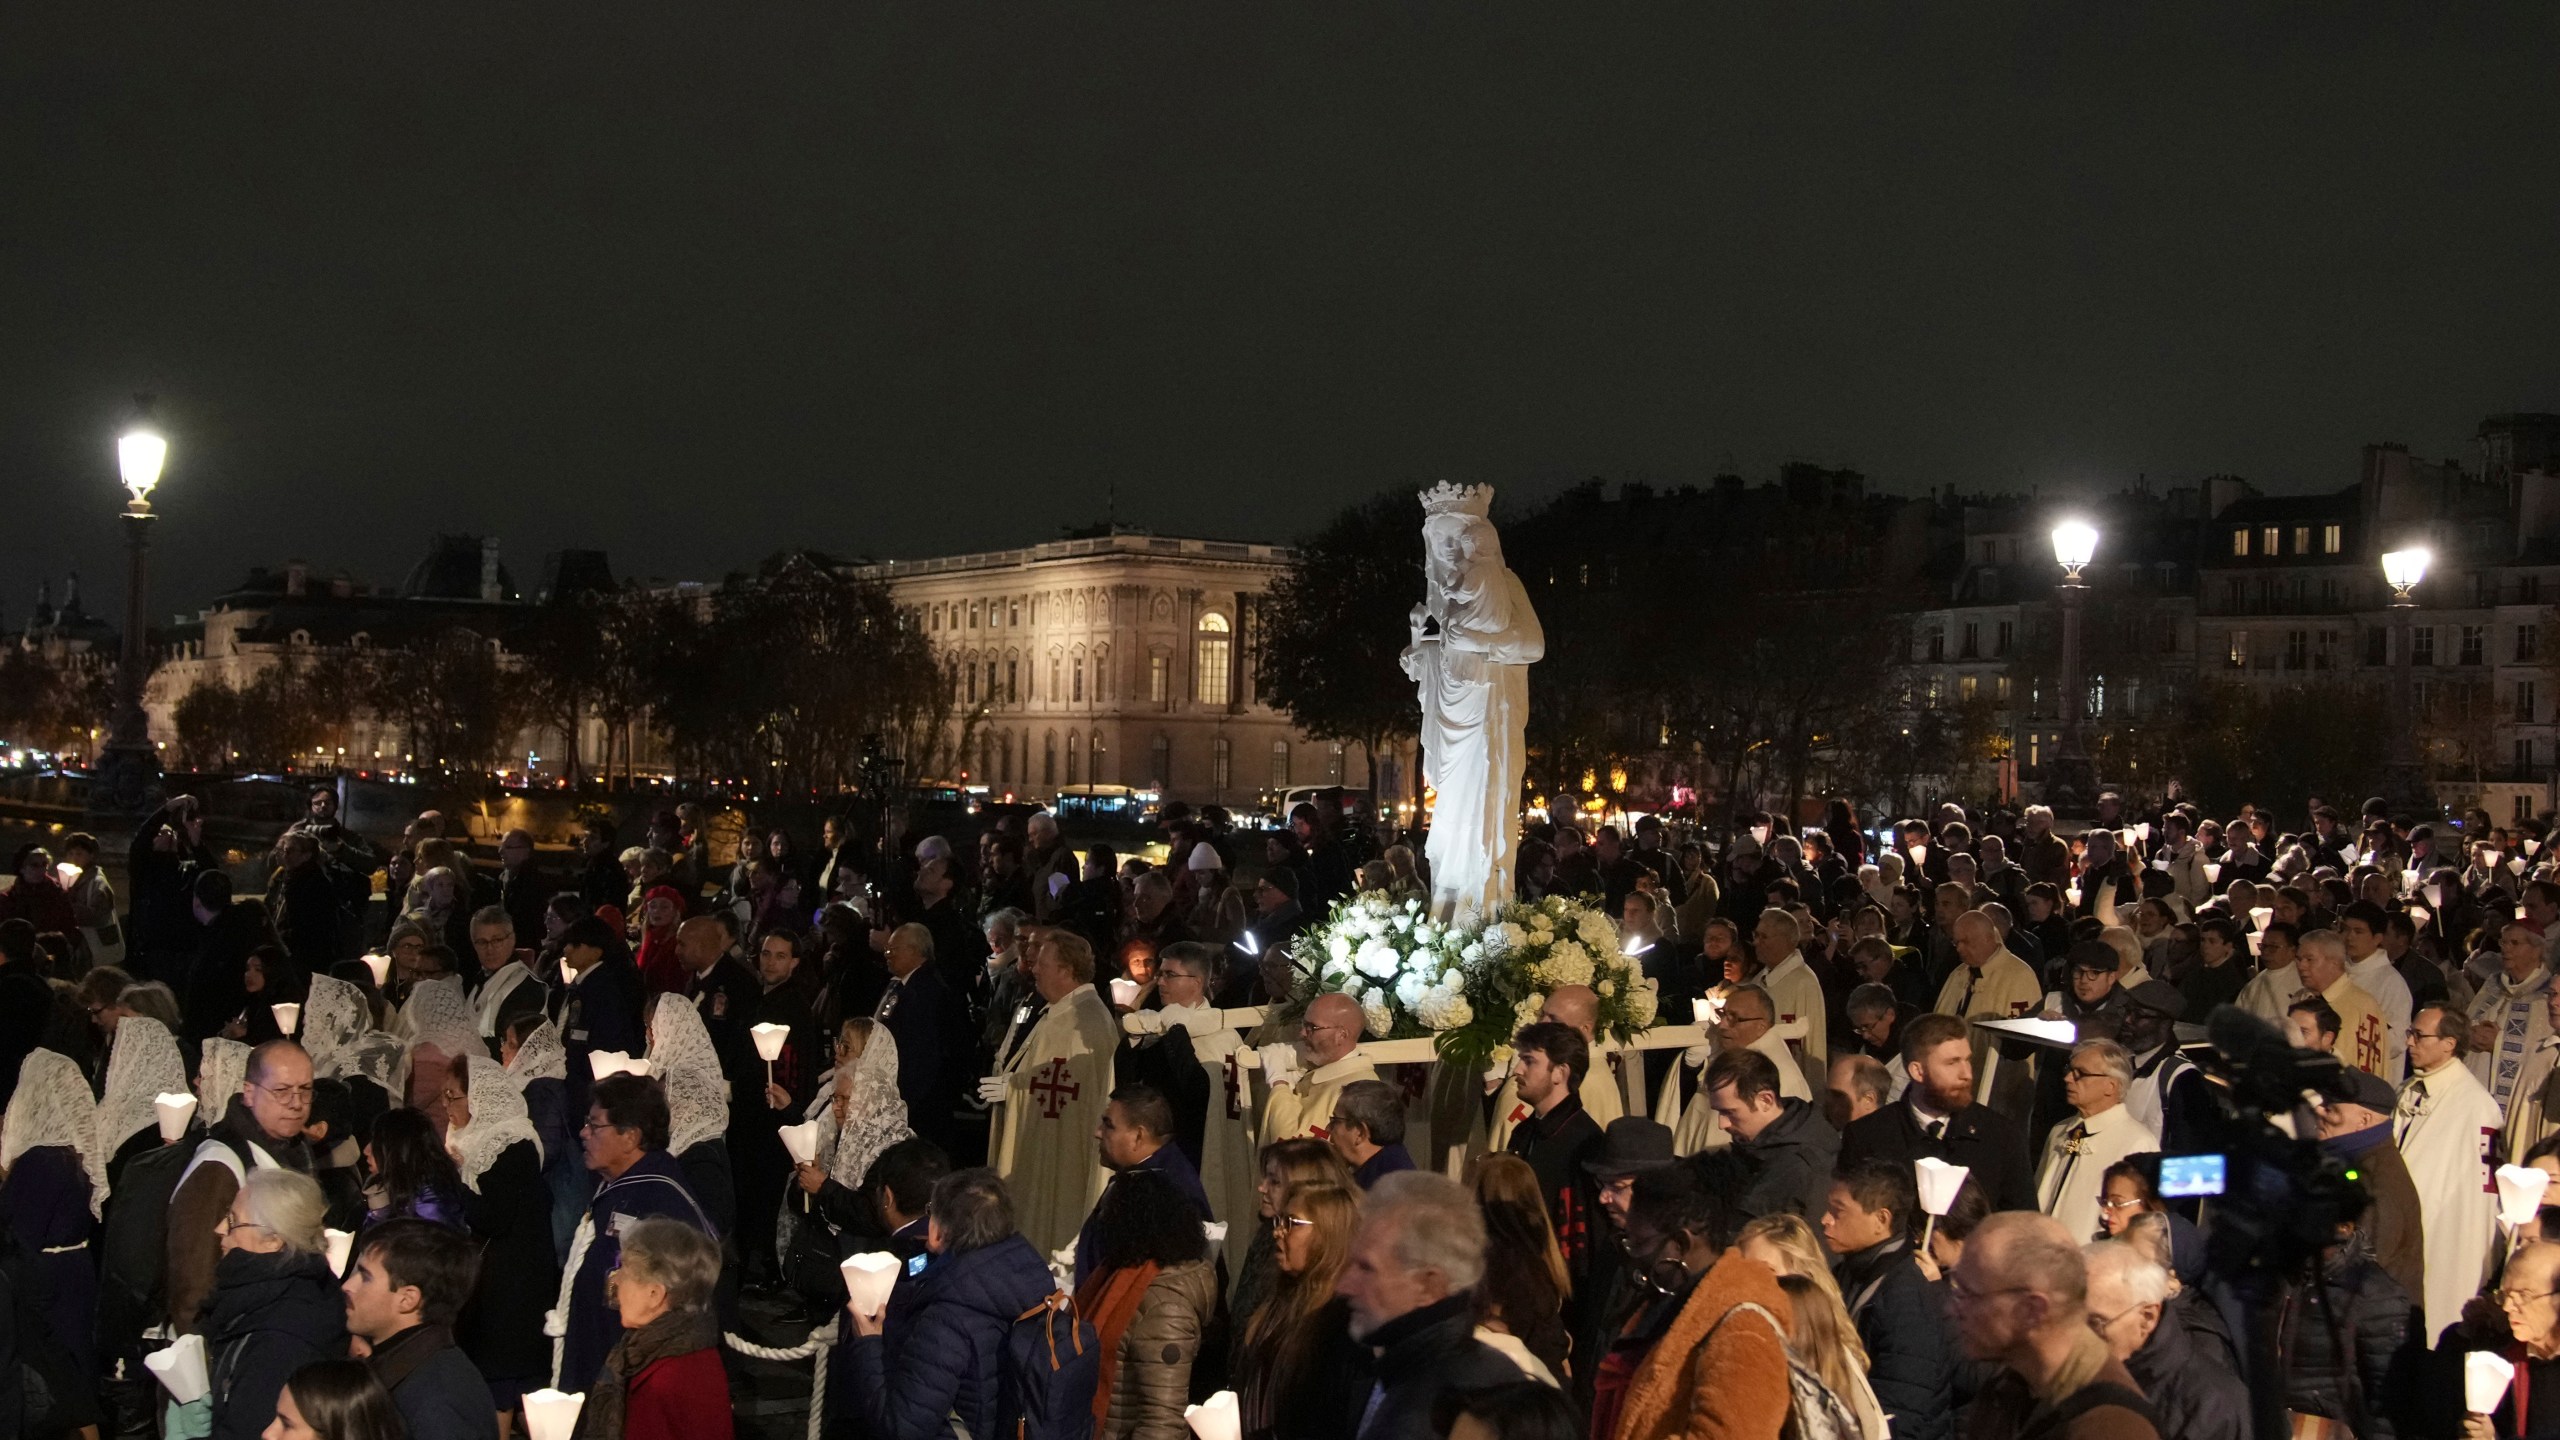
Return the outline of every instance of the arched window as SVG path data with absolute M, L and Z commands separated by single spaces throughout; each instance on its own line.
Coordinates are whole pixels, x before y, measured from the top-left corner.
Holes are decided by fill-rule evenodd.
M 1150 779 L 1153 786 L 1161 791 L 1170 787 L 1172 763 L 1172 744 L 1169 736 L 1160 733 L 1152 738 L 1150 748 Z
M 1057 783 L 1058 749 L 1058 737 L 1055 731 L 1045 732 L 1044 743 L 1042 781 L 1044 787 L 1054 787 Z
M 1090 734 L 1088 741 L 1089 762 L 1087 770 L 1089 782 L 1098 785 L 1108 782 L 1105 770 L 1105 749 L 1103 734 L 1098 730 Z
M 1072 730 L 1067 734 L 1065 755 L 1066 763 L 1065 782 L 1071 786 L 1081 783 L 1081 769 L 1082 751 L 1079 734 Z
M 1205 705 L 1223 705 L 1228 702 L 1229 690 L 1230 627 L 1225 617 L 1213 612 L 1201 616 L 1195 638 L 1195 701 Z

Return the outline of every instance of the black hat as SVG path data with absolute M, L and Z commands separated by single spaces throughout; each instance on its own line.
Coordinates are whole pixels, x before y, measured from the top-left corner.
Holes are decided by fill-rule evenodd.
M 2399 1101 L 2396 1090 L 2385 1080 L 2362 1070 L 2349 1070 L 2347 1074 L 2355 1092 L 2348 1098 L 2365 1109 L 2387 1117 L 2396 1113 Z
M 1613 1121 L 1606 1127 L 1603 1152 L 1598 1158 L 1584 1161 L 1584 1168 L 1603 1182 L 1666 1168 L 1677 1163 L 1673 1147 L 1673 1133 L 1667 1126 L 1642 1116 L 1627 1116 Z
M 2067 960 L 2072 970 L 2100 970 L 2115 972 L 2121 968 L 2121 957 L 2115 948 L 2099 940 L 2087 940 L 2073 944 L 2067 953 Z
M 2174 1018 L 2184 1012 L 2185 998 L 2175 985 L 2155 978 L 2147 980 L 2131 989 L 2128 993 L 2132 1002 L 2145 1008 Z

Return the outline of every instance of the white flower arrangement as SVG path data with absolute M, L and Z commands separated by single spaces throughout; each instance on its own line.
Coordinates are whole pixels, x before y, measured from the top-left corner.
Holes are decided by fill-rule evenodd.
M 1560 897 L 1508 905 L 1489 917 L 1451 922 L 1433 918 L 1421 899 L 1366 892 L 1339 901 L 1298 943 L 1300 953 L 1322 957 L 1313 978 L 1302 982 L 1297 1002 L 1327 991 L 1342 993 L 1360 1005 L 1367 1038 L 1435 1038 L 1443 1054 L 1478 1064 L 1507 1047 L 1518 1029 L 1535 1021 L 1552 989 L 1566 985 L 1589 985 L 1600 999 L 1600 1031 L 1623 1042 L 1652 1024 L 1659 1005 L 1655 985 L 1643 976 L 1640 959 L 1622 954 L 1614 925 L 1597 909 Z

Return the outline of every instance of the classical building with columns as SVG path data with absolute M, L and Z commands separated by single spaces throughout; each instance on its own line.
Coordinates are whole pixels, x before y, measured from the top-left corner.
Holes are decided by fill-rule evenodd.
M 1340 782 L 1346 772 L 1342 748 L 1303 736 L 1257 695 L 1254 680 L 1259 601 L 1290 561 L 1287 547 L 1118 532 L 1015 549 L 859 565 L 852 572 L 885 584 L 952 662 L 964 721 L 973 727 L 965 782 L 1041 801 L 1066 784 L 1120 784 L 1156 788 L 1166 799 L 1246 808 L 1266 789 Z

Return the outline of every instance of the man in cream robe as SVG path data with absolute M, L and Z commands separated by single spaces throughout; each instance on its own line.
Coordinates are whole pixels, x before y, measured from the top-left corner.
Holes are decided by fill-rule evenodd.
M 1764 911 L 1751 939 L 1756 957 L 1765 968 L 1755 982 L 1768 992 L 1776 1008 L 1775 1022 L 1781 1029 L 1803 1024 L 1802 1038 L 1792 1047 L 1799 1051 L 1804 1073 L 1828 1073 L 1828 1007 L 1822 984 L 1800 953 L 1801 929 L 1794 915 L 1773 906 Z
M 999 1073 L 981 1081 L 980 1098 L 1002 1107 L 994 1117 L 991 1153 L 996 1171 L 1008 1180 L 1019 1230 L 1044 1256 L 1071 1245 L 1108 1179 L 1092 1140 L 1112 1091 L 1117 1029 L 1108 1006 L 1092 986 L 1093 960 L 1089 944 L 1069 931 L 1043 931 L 1020 962 L 1046 1009 Z
M 2514 1096 L 2507 1104 L 2499 1148 L 2502 1164 L 2524 1164 L 2524 1155 L 2560 1126 L 2560 985 L 2547 992 L 2553 1014 L 2548 1017 L 2553 1031 L 2527 1053 Z
M 2095 1238 L 2100 1226 L 2100 1202 L 2105 1169 L 2130 1155 L 2159 1150 L 2159 1139 L 2122 1104 L 2133 1074 L 2128 1052 L 2111 1040 L 2084 1041 L 2069 1052 L 2065 1074 L 2065 1095 L 2076 1114 L 2052 1126 L 2041 1153 L 2037 1182 L 2038 1208 L 2061 1223 L 2072 1237 L 2083 1242 Z
M 2009 1019 L 2035 1015 L 2043 998 L 2042 986 L 2034 970 L 2002 946 L 1996 923 L 1977 910 L 1960 913 L 1954 924 L 1954 943 L 1961 964 L 1949 974 L 1934 1008 L 1936 1012 L 1970 1020 Z M 1977 1052 L 1986 1043 L 1977 1040 Z
M 2463 1305 L 2477 1294 L 2496 1241 L 2496 1196 L 2489 1157 L 2502 1124 L 2496 1103 L 2459 1058 L 2465 1027 L 2463 1017 L 2440 1005 L 2427 1005 L 2413 1019 L 2408 1051 L 2413 1073 L 2401 1090 L 2394 1135 L 2418 1195 L 2425 1255 L 2425 1344 L 2431 1347 L 2445 1328 L 2460 1319 Z
M 2341 1023 L 2335 1054 L 2346 1065 L 2392 1081 L 2387 1026 L 2382 1004 L 2347 976 L 2347 958 L 2343 939 L 2330 930 L 2314 930 L 2302 935 L 2297 948 L 2296 969 L 2305 989 L 2321 996 L 2337 1014 Z
M 1565 1024 L 1579 1031 L 1592 1046 L 1591 1064 L 1578 1093 L 1586 1112 L 1601 1129 L 1624 1114 L 1623 1098 L 1611 1053 L 1602 1052 L 1596 1035 L 1598 996 L 1590 986 L 1568 984 L 1551 992 L 1538 1017 L 1541 1022 Z M 1494 1099 L 1488 1148 L 1496 1154 L 1506 1150 L 1512 1131 L 1531 1111 L 1518 1097 L 1517 1081 L 1507 1070 Z
M 2551 972 L 2542 966 L 2542 938 L 2522 922 L 2509 922 L 2500 932 L 2502 971 L 2482 985 L 2468 1008 L 2470 1068 L 2504 1111 L 2512 1111 L 2521 1092 L 2528 1060 L 2553 1030 L 2549 1017 L 2555 993 L 2560 993 Z
M 1717 1053 L 1738 1047 L 1753 1050 L 1771 1060 L 1778 1073 L 1781 1099 L 1815 1100 L 1815 1094 L 1791 1049 L 1789 1032 L 1805 1024 L 1801 1017 L 1792 1027 L 1774 1024 L 1774 1000 L 1755 984 L 1734 987 L 1724 1000 L 1712 1026 L 1713 1045 L 1693 1047 L 1684 1053 L 1683 1062 L 1703 1068 Z M 1685 1109 L 1679 1108 L 1680 1087 L 1676 1077 L 1667 1077 L 1655 1118 L 1673 1128 L 1675 1153 L 1684 1157 L 1732 1143 L 1729 1133 L 1718 1123 L 1704 1087 L 1691 1096 Z
M 1293 1057 L 1301 1071 L 1283 1085 L 1275 1077 L 1259 1131 L 1259 1145 L 1295 1138 L 1324 1138 L 1341 1088 L 1356 1081 L 1379 1079 L 1373 1066 L 1353 1053 L 1362 1038 L 1363 1016 L 1357 1003 L 1336 991 L 1315 996 L 1306 1009 Z M 1269 1060 L 1283 1057 L 1275 1045 L 1265 1049 L 1265 1071 L 1270 1072 Z

